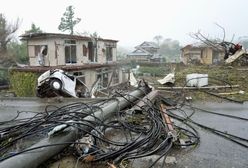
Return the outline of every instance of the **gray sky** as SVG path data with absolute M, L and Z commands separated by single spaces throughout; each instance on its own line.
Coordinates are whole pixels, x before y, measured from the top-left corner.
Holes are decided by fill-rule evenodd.
M 96 31 L 102 38 L 106 38 L 119 40 L 119 46 L 132 47 L 139 44 L 144 41 L 152 41 L 155 35 L 161 35 L 165 38 L 172 38 L 180 41 L 181 46 L 195 41 L 188 35 L 191 32 L 195 32 L 199 29 L 213 37 L 222 37 L 222 31 L 214 24 L 215 22 L 225 27 L 227 39 L 229 41 L 234 33 L 236 38 L 240 36 L 248 36 L 248 15 L 247 11 L 248 5 L 248 0 L 44 0 L 40 1 L 30 0 L 0 0 L 0 12 L 5 14 L 9 21 L 13 21 L 19 17 L 22 21 L 17 36 L 25 32 L 23 31 L 30 29 L 31 23 L 34 23 L 46 32 L 54 33 L 61 32 L 57 29 L 61 18 L 67 6 L 72 5 L 75 7 L 75 16 L 83 19 L 75 28 L 75 32 L 82 32 L 87 31 L 91 33 Z

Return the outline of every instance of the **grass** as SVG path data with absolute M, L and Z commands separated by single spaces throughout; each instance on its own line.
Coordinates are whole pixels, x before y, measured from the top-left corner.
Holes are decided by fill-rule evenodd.
M 175 74 L 176 82 L 177 80 L 176 85 L 179 86 L 184 86 L 186 81 L 185 78 L 187 74 L 194 73 L 208 74 L 208 81 L 209 85 L 237 85 L 241 86 L 239 88 L 225 89 L 212 90 L 213 93 L 224 92 L 230 92 L 242 90 L 246 93 L 240 94 L 228 95 L 228 98 L 231 98 L 237 100 L 243 101 L 247 101 L 248 99 L 248 74 L 246 70 L 241 70 L 240 71 L 241 67 L 219 66 L 190 66 L 188 67 L 180 67 L 180 69 L 177 69 Z M 201 100 L 212 99 L 213 97 L 205 93 L 197 91 L 194 91 L 192 96 L 196 98 Z
M 234 67 L 222 65 L 223 66 L 207 65 L 203 65 L 195 66 L 197 65 L 185 66 L 180 66 L 178 65 L 174 67 L 175 69 L 175 80 L 176 78 L 175 86 L 180 86 L 182 87 L 186 85 L 186 75 L 189 74 L 193 73 L 208 74 L 208 82 L 209 86 L 222 85 L 239 85 L 240 87 L 238 88 L 226 89 L 210 90 L 211 92 L 216 93 L 220 92 L 221 93 L 225 92 L 227 93 L 241 90 L 245 92 L 242 94 L 227 95 L 227 97 L 233 99 L 241 101 L 248 101 L 248 66 L 246 71 L 245 67 Z M 202 100 L 221 101 L 220 99 L 205 93 L 201 91 L 184 90 L 184 95 L 186 96 L 190 96 L 195 100 Z M 165 73 L 161 73 L 161 71 L 165 72 L 166 69 L 168 74 L 170 71 L 167 69 L 173 69 L 172 67 L 168 68 L 164 67 L 154 67 L 153 72 L 155 71 L 156 76 L 161 76 L 159 77 L 154 77 L 155 75 L 150 76 L 152 77 L 140 77 L 146 79 L 151 83 L 158 84 L 157 79 L 159 79 L 163 78 Z M 146 67 L 141 67 L 141 69 L 149 69 Z M 152 69 L 152 67 L 148 68 Z

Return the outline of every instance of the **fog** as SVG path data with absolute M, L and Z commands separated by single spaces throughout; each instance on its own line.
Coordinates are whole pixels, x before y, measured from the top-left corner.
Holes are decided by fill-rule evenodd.
M 53 33 L 59 33 L 58 26 L 61 18 L 67 6 L 72 5 L 75 7 L 75 16 L 83 19 L 75 28 L 75 32 L 81 33 L 86 31 L 91 33 L 96 32 L 103 38 L 114 39 L 119 40 L 118 45 L 129 48 L 137 45 L 144 41 L 152 41 L 154 36 L 160 35 L 164 38 L 171 38 L 179 41 L 181 45 L 195 42 L 188 34 L 200 30 L 213 38 L 217 37 L 221 38 L 223 34 L 222 30 L 214 24 L 217 23 L 224 27 L 226 31 L 226 37 L 229 41 L 235 33 L 235 38 L 248 35 L 247 30 L 247 11 L 248 1 L 242 0 L 217 0 L 219 1 L 211 0 L 140 0 L 107 0 L 103 1 L 95 0 L 56 0 L 50 1 L 46 0 L 40 1 L 23 0 L 21 1 L 9 0 L 7 1 L 1 0 L 0 12 L 4 14 L 10 22 L 14 22 L 19 17 L 22 21 L 17 36 L 23 34 L 25 30 L 30 29 L 31 24 L 34 23 L 46 32 Z

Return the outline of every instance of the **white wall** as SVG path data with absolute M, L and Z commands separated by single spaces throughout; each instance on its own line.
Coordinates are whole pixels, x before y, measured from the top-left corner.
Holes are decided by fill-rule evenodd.
M 48 53 L 46 57 L 45 58 L 45 66 L 49 66 L 66 65 L 65 62 L 65 40 L 67 39 L 55 38 L 51 38 L 47 39 L 43 39 L 29 40 L 28 43 L 28 48 L 30 64 L 32 66 L 39 66 L 38 62 L 38 58 L 39 57 L 35 56 L 34 47 L 36 45 L 47 45 L 48 47 Z M 70 64 L 73 65 L 81 65 L 90 63 L 89 58 L 88 60 L 89 51 L 87 52 L 87 56 L 83 56 L 83 45 L 85 45 L 88 49 L 88 41 L 78 40 L 76 40 L 76 47 L 77 63 L 75 64 Z M 98 46 L 97 51 L 98 59 L 97 63 L 102 64 L 108 63 L 106 61 L 106 56 L 107 55 L 103 53 L 103 49 L 104 49 L 106 54 L 106 52 L 106 48 L 105 43 L 104 41 L 98 41 Z M 113 60 L 115 63 L 116 59 L 116 55 L 117 49 L 113 47 Z M 56 59 L 56 54 L 54 53 L 57 53 L 57 57 Z

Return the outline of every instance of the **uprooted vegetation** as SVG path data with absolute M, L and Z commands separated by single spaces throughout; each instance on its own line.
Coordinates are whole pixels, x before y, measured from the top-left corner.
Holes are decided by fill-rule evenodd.
M 215 94 L 219 94 L 223 97 L 228 97 L 228 98 L 240 101 L 244 101 L 248 100 L 248 88 L 247 84 L 248 80 L 248 69 L 244 67 L 240 67 L 219 65 L 191 65 L 187 66 L 174 66 L 175 68 L 175 86 L 182 87 L 186 87 L 186 78 L 187 74 L 197 73 L 202 74 L 208 74 L 208 86 L 223 86 L 227 85 L 228 86 L 239 85 L 239 87 L 235 88 L 216 89 L 214 88 L 209 90 L 210 92 L 214 92 Z M 171 72 L 174 68 L 168 68 L 172 70 L 171 71 L 164 67 L 154 67 L 153 71 L 150 71 L 152 75 L 148 77 L 146 76 L 139 76 L 145 79 L 151 83 L 156 87 L 161 86 L 156 80 L 161 79 Z M 193 100 L 222 100 L 212 95 L 207 94 L 200 89 L 198 90 L 192 90 L 183 89 L 179 90 L 173 90 L 173 92 L 182 92 L 183 90 L 184 96 L 191 96 Z M 151 69 L 151 67 L 141 67 L 141 74 L 144 69 Z M 239 91 L 244 91 L 244 93 L 240 95 Z M 169 95 L 169 92 L 165 93 Z
M 186 75 L 191 73 L 195 73 L 208 74 L 208 82 L 209 86 L 224 85 L 228 85 L 232 86 L 235 85 L 239 85 L 239 87 L 237 88 L 223 89 L 220 90 L 212 89 L 212 92 L 217 93 L 226 93 L 227 97 L 232 99 L 237 100 L 243 101 L 248 100 L 248 85 L 247 87 L 248 78 L 247 69 L 242 69 L 238 67 L 220 66 L 191 66 L 189 67 L 181 68 L 176 71 L 176 79 L 177 85 L 185 86 L 186 81 L 185 78 Z M 204 99 L 212 99 L 213 97 L 208 94 L 204 93 L 199 90 L 199 91 L 191 93 L 190 95 L 195 96 L 195 98 Z M 227 94 L 239 91 L 241 91 L 240 90 L 244 91 L 244 94 Z

